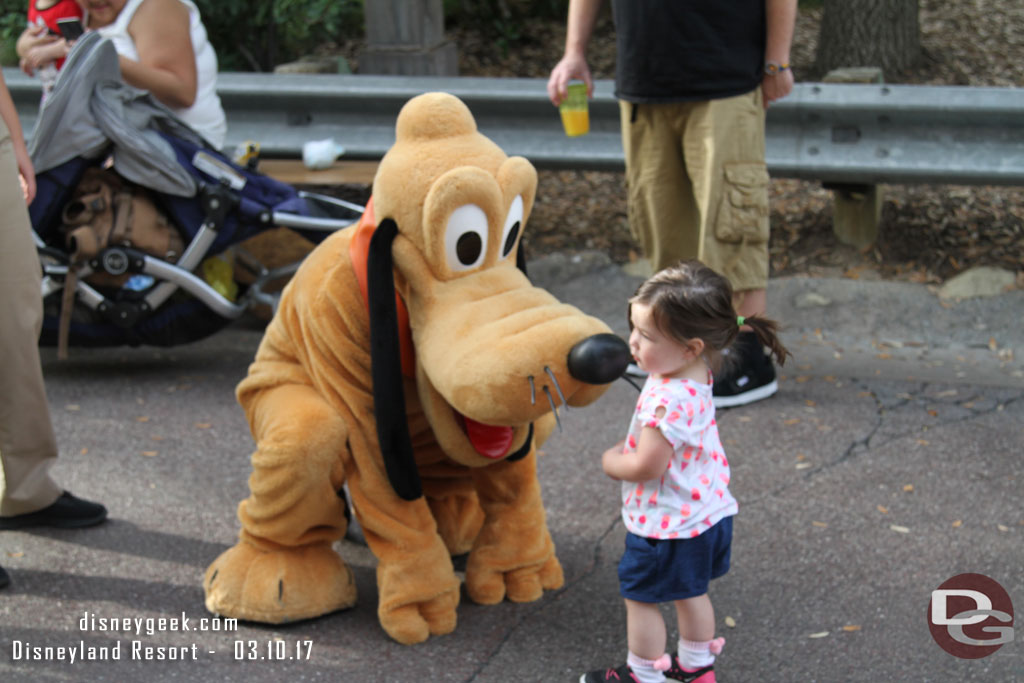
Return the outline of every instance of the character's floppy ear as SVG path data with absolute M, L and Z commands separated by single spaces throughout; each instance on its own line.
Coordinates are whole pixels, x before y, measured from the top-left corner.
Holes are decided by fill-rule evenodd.
M 379 445 L 389 480 L 397 495 L 407 501 L 415 500 L 423 494 L 416 466 L 407 425 L 397 313 L 393 272 L 392 244 L 398 233 L 398 226 L 392 218 L 381 220 L 370 241 L 367 263 L 367 277 L 370 332 L 371 370 L 373 386 L 374 408 Z

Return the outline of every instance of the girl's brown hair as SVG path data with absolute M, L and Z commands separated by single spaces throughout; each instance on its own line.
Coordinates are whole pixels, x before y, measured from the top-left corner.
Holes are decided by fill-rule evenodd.
M 736 341 L 740 328 L 738 316 L 733 306 L 733 290 L 728 280 L 699 261 L 689 260 L 661 270 L 643 283 L 629 300 L 630 304 L 639 303 L 650 307 L 655 324 L 662 333 L 681 344 L 695 338 L 703 341 L 714 369 L 719 366 L 722 352 L 727 349 Z M 762 316 L 755 315 L 744 318 L 742 324 L 751 327 L 761 345 L 768 347 L 780 366 L 791 353 L 783 346 L 777 335 L 778 323 Z

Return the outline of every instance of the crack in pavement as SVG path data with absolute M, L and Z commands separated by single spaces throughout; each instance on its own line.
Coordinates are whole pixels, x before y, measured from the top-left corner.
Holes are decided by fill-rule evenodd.
M 530 603 L 522 603 L 522 612 L 489 654 L 485 657 L 480 665 L 471 674 L 464 683 L 471 683 L 476 680 L 499 654 L 523 624 L 558 603 L 565 594 L 591 576 L 599 565 L 602 544 L 621 521 L 621 516 L 617 514 L 607 527 L 597 538 L 592 547 L 591 557 L 590 561 L 575 579 L 568 581 L 560 588 L 553 591 L 544 592 L 542 598 Z

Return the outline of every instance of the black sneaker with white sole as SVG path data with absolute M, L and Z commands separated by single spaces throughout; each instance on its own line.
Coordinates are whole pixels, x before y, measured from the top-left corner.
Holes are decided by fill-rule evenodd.
M 772 361 L 753 332 L 741 332 L 737 341 L 729 352 L 730 358 L 726 358 L 725 371 L 715 378 L 713 389 L 713 400 L 716 408 L 725 408 L 745 405 L 769 397 L 777 392 L 778 388 L 775 369 Z

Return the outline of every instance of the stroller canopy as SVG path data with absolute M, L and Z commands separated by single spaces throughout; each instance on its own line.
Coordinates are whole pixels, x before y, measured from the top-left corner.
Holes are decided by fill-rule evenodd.
M 112 156 L 114 169 L 125 179 L 160 192 L 183 197 L 193 197 L 197 191 L 197 184 L 193 175 L 178 163 L 175 151 L 162 135 L 169 135 L 191 142 L 200 147 L 210 147 L 209 143 L 149 93 L 126 84 L 122 81 L 117 53 L 111 41 L 93 31 L 82 36 L 74 45 L 60 73 L 53 90 L 44 101 L 31 134 L 28 149 L 37 173 L 48 171 L 76 157 L 95 158 L 108 154 Z

